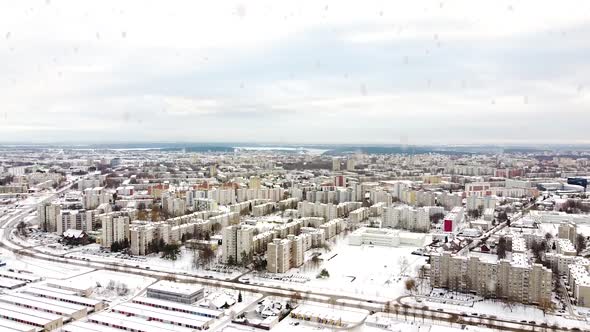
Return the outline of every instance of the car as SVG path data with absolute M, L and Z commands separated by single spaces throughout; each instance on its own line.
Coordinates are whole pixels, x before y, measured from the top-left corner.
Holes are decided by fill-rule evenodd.
M 529 321 L 529 324 L 536 324 L 536 322 L 534 321 Z
M 442 312 L 444 310 L 442 309 L 436 309 L 437 311 Z

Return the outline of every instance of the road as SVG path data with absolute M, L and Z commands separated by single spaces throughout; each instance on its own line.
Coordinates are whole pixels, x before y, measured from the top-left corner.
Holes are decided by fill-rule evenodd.
M 337 292 L 313 291 L 298 289 L 296 285 L 286 289 L 278 286 L 255 285 L 240 281 L 239 278 L 229 279 L 224 279 L 212 277 L 205 277 L 182 273 L 175 274 L 167 271 L 140 268 L 120 263 L 92 262 L 77 258 L 68 258 L 37 251 L 35 247 L 24 247 L 11 241 L 9 234 L 19 222 L 36 209 L 35 207 L 25 207 L 21 212 L 3 221 L 0 225 L 0 246 L 21 255 L 52 262 L 133 274 L 160 279 L 173 277 L 177 282 L 190 283 L 196 283 L 212 287 L 219 287 L 261 294 L 268 296 L 276 296 L 342 306 L 363 309 L 371 312 L 388 311 L 392 313 L 391 309 L 396 300 L 388 301 L 381 301 L 368 297 L 345 295 Z M 529 323 L 523 323 L 497 318 L 488 317 L 484 318 L 474 317 L 458 311 L 446 309 L 445 311 L 432 309 L 425 306 L 402 304 L 394 304 L 396 315 L 403 311 L 403 314 L 406 318 L 410 315 L 443 323 L 460 324 L 479 326 L 483 325 L 494 329 L 508 331 L 533 331 L 540 325 Z M 71 185 L 61 189 L 40 202 L 49 201 L 68 189 Z M 554 326 L 551 331 L 572 331 L 566 328 Z

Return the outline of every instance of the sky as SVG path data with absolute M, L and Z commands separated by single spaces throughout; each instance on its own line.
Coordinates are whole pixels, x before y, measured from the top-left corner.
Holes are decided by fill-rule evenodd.
M 66 142 L 104 143 L 119 142 L 239 142 L 301 144 L 324 143 L 387 144 L 489 144 L 590 143 L 590 1 L 458 1 L 221 1 L 119 1 L 13 0 L 0 3 L 0 142 L 41 143 Z

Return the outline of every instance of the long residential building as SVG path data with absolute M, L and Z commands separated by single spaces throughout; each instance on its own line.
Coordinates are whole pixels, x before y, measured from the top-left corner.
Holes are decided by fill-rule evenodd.
M 447 252 L 431 255 L 431 282 L 434 287 L 441 287 L 464 292 L 474 292 L 480 296 L 489 297 L 505 298 L 522 303 L 539 304 L 546 304 L 551 302 L 552 280 L 552 271 L 539 264 L 530 264 L 525 254 L 512 253 L 512 260 L 503 259 L 499 260 L 493 255 L 474 255 L 466 256 L 454 255 Z

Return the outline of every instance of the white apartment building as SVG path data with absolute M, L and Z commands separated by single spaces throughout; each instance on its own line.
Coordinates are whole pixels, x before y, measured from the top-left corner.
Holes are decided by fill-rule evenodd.
M 130 221 L 129 217 L 125 216 L 116 216 L 106 215 L 100 217 L 102 224 L 102 234 L 101 245 L 106 248 L 110 248 L 113 243 L 116 242 L 124 241 L 125 239 L 129 239 L 130 235 L 129 231 L 130 225 Z
M 69 229 L 76 230 L 82 230 L 86 232 L 92 231 L 92 227 L 94 215 L 94 211 L 76 210 L 62 210 L 60 213 L 60 221 L 57 223 L 56 232 L 59 236 Z
M 234 226 L 229 226 L 223 229 L 222 234 L 222 261 L 226 264 L 232 261 L 238 264 L 242 263 L 242 258 L 243 254 L 250 255 L 253 253 L 254 249 L 253 243 L 254 237 L 254 231 L 255 227 L 247 225 L 232 225 Z
M 356 161 L 353 159 L 348 159 L 346 163 L 346 170 L 349 171 L 354 171 L 356 167 Z
M 461 195 L 457 193 L 452 193 L 452 194 L 445 191 L 439 197 L 439 202 L 445 209 L 450 210 L 454 208 L 455 207 L 462 207 L 463 205 L 463 199 Z
M 289 269 L 301 266 L 304 262 L 304 253 L 311 245 L 311 236 L 307 234 L 304 234 L 300 236 L 289 235 L 286 239 L 274 239 L 267 247 L 267 271 L 273 273 L 286 273 Z
M 39 205 L 37 209 L 38 215 L 39 224 L 42 229 L 48 232 L 57 232 L 58 221 L 61 222 L 61 208 L 59 204 L 44 203 Z
M 261 204 L 260 205 L 256 205 L 252 207 L 252 215 L 255 217 L 260 217 L 273 213 L 277 208 L 275 203 L 271 202 L 267 203 Z
M 556 239 L 557 246 L 556 244 L 557 253 L 562 255 L 569 256 L 576 256 L 577 252 L 572 242 L 568 239 L 558 238 L 559 239 Z
M 322 217 L 329 221 L 338 217 L 338 210 L 337 206 L 333 204 L 313 203 L 306 201 L 296 203 L 298 212 L 301 217 Z
M 590 307 L 590 279 L 589 266 L 585 266 L 578 264 L 573 264 L 568 266 L 569 270 L 568 275 L 568 283 L 578 306 L 586 307 Z
M 416 192 L 416 202 L 417 206 L 435 206 L 436 196 L 434 192 L 426 191 L 420 191 Z
M 445 217 L 443 221 L 443 231 L 445 232 L 454 233 L 462 224 L 465 218 L 464 208 L 460 207 L 454 207 Z
M 504 259 L 498 261 L 496 255 L 482 255 L 458 256 L 446 252 L 433 254 L 431 258 L 431 282 L 434 287 L 442 287 L 464 292 L 474 292 L 480 296 L 508 298 L 517 302 L 534 304 L 547 303 L 551 300 L 552 280 L 552 271 L 539 264 L 530 264 L 526 255 L 513 253 L 511 261 Z
M 273 273 L 284 273 L 290 269 L 290 256 L 291 254 L 290 241 L 286 239 L 274 239 L 273 242 L 269 243 L 267 249 L 267 271 Z
M 490 209 L 494 210 L 497 204 L 498 200 L 496 197 L 490 196 L 479 196 L 473 195 L 467 197 L 466 203 L 466 207 L 468 211 L 481 209 L 485 211 L 486 209 Z
M 83 191 L 83 204 L 85 209 L 91 210 L 95 209 L 100 205 L 112 201 L 112 195 L 102 187 L 96 187 L 94 188 L 88 188 Z
M 320 226 L 319 228 L 324 231 L 325 237 L 325 239 L 330 239 L 340 233 L 345 229 L 347 225 L 346 220 L 342 219 L 334 219 L 332 220 L 327 222 L 321 225 Z
M 361 207 L 361 208 L 355 210 L 351 212 L 350 213 L 349 218 L 352 223 L 358 223 L 362 222 L 370 217 L 370 209 L 369 209 L 365 207 Z

